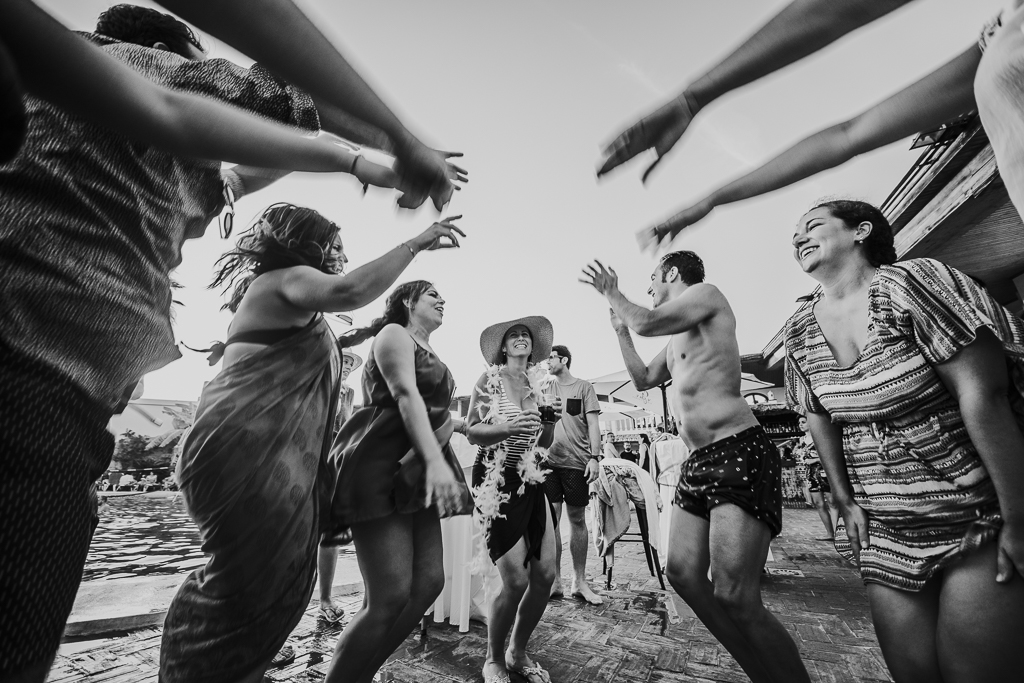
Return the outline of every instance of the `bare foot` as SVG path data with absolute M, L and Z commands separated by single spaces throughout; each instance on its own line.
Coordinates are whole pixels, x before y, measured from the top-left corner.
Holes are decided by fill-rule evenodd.
M 592 605 L 599 605 L 603 604 L 603 598 L 594 592 L 585 581 L 580 582 L 575 582 L 572 591 L 573 596 L 583 600 Z
M 560 577 L 558 577 L 553 583 L 549 595 L 549 599 L 560 599 L 564 597 L 564 593 Z

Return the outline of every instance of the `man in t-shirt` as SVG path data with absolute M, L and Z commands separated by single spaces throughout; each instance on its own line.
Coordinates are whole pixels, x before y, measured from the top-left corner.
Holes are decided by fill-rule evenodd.
M 589 484 L 597 479 L 601 450 L 599 420 L 600 408 L 595 390 L 589 382 L 574 377 L 570 371 L 572 356 L 565 346 L 557 345 L 552 347 L 548 362 L 550 374 L 555 378 L 550 388 L 562 401 L 562 417 L 556 426 L 552 444 L 549 449 L 548 466 L 550 470 L 545 481 L 545 490 L 555 512 L 554 526 L 558 541 L 556 545 L 556 562 L 558 570 L 551 594 L 553 598 L 563 595 L 561 583 L 561 540 L 559 528 L 563 501 L 566 507 L 570 525 L 570 550 L 574 570 L 571 594 L 593 605 L 600 605 L 604 601 L 588 585 L 585 574 L 589 537 L 585 516 L 586 507 L 589 501 Z

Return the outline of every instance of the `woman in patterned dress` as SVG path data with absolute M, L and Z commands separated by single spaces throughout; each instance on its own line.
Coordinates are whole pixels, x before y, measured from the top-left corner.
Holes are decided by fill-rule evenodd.
M 541 316 L 533 316 L 490 326 L 481 334 L 480 346 L 486 362 L 499 367 L 500 389 L 497 393 L 499 420 L 489 423 L 482 419 L 494 397 L 488 386 L 489 372 L 482 375 L 472 392 L 467 424 L 469 441 L 480 447 L 473 470 L 473 484 L 477 492 L 479 510 L 481 486 L 499 447 L 506 453 L 499 490 L 510 498 L 499 506 L 498 515 L 491 519 L 485 535 L 487 550 L 501 577 L 501 592 L 493 601 L 488 619 L 488 644 L 483 673 L 484 683 L 510 683 L 509 671 L 517 672 L 531 683 L 545 683 L 551 679 L 525 652 L 529 639 L 544 613 L 556 572 L 553 512 L 542 485 L 523 481 L 517 467 L 522 458 L 532 453 L 542 427 L 541 414 L 533 397 L 527 373 L 534 358 L 547 359 L 551 351 L 553 332 L 550 322 Z M 511 629 L 511 637 L 507 651 L 504 645 Z
M 214 285 L 224 284 L 233 289 L 228 307 L 233 314 L 226 343 L 215 350 L 224 360 L 222 370 L 203 390 L 195 421 L 178 464 L 178 481 L 190 515 L 198 527 L 209 562 L 186 578 L 170 605 L 164 625 L 160 656 L 160 680 L 166 683 L 240 683 L 261 681 L 268 665 L 303 614 L 312 595 L 317 556 L 332 478 L 326 462 L 337 403 L 340 364 L 336 341 L 321 312 L 354 310 L 377 298 L 410 265 L 415 251 L 439 248 L 443 239 L 456 244 L 450 222 L 435 223 L 424 233 L 343 277 L 339 275 L 345 261 L 338 226 L 313 210 L 280 203 L 268 208 L 225 259 Z
M 871 607 L 876 634 L 895 681 L 991 681 L 1015 679 L 1024 668 L 1024 578 L 1024 398 L 1024 324 L 1001 307 L 971 277 L 931 259 L 914 259 L 896 264 L 891 227 L 879 210 L 863 202 L 830 200 L 802 216 L 792 241 L 796 260 L 822 286 L 814 298 L 790 318 L 785 332 L 789 400 L 802 406 L 842 518 L 836 532 L 836 550 L 859 564 Z

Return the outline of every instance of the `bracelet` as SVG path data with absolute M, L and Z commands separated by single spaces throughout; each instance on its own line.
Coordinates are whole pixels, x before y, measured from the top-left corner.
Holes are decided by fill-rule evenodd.
M 405 246 L 410 252 L 414 259 L 417 254 L 417 252 L 413 250 L 413 249 L 407 242 L 403 242 L 400 246 Z
M 589 456 L 589 459 L 593 460 L 597 460 L 599 463 L 602 458 L 603 457 L 600 455 L 595 455 L 593 454 Z

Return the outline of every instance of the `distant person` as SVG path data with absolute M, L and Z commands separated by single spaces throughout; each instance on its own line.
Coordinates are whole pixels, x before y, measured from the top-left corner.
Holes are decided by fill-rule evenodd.
M 815 508 L 818 513 L 827 534 L 826 540 L 834 543 L 834 532 L 838 519 L 838 510 L 831 502 L 831 488 L 825 471 L 822 465 L 809 430 L 807 418 L 801 415 L 798 419 L 799 428 L 804 432 L 803 436 L 796 439 L 792 454 L 800 461 L 804 468 L 804 476 L 802 484 L 803 492 L 809 505 Z
M 620 458 L 619 453 L 614 444 L 615 436 L 614 432 L 605 432 L 603 438 L 603 454 L 605 458 Z
M 663 256 L 651 276 L 653 311 L 629 302 L 619 290 L 616 273 L 597 262 L 584 270 L 581 280 L 605 296 L 611 307 L 611 320 L 630 377 L 638 390 L 647 390 L 672 380 L 667 402 L 691 452 L 682 469 L 672 513 L 667 574 L 673 586 L 711 633 L 723 644 L 753 681 L 810 681 L 795 643 L 780 622 L 765 609 L 761 599 L 760 578 L 772 538 L 780 534 L 782 521 L 781 468 L 778 452 L 740 394 L 741 372 L 735 318 L 727 300 L 717 288 L 704 282 L 704 264 L 694 252 L 678 251 Z M 641 360 L 634 347 L 630 329 L 643 336 L 672 335 L 666 348 L 648 365 Z
M 195 419 L 178 462 L 177 479 L 189 513 L 200 533 L 209 562 L 186 577 L 171 603 L 164 623 L 160 653 L 160 680 L 169 683 L 198 681 L 258 681 L 307 608 L 312 592 L 321 537 L 326 529 L 332 473 L 328 464 L 340 373 L 340 359 L 335 339 L 322 312 L 354 310 L 379 297 L 411 263 L 417 252 L 457 245 L 458 228 L 448 221 L 434 224 L 423 233 L 342 277 L 341 267 L 346 261 L 338 226 L 315 211 L 287 204 L 271 205 L 222 259 L 213 286 L 224 286 L 231 296 L 226 306 L 233 314 L 223 352 L 223 369 L 204 387 Z
M 573 575 L 570 594 L 593 605 L 603 604 L 603 599 L 592 590 L 586 579 L 586 561 L 589 544 L 589 533 L 586 523 L 586 511 L 590 498 L 589 485 L 598 478 L 598 461 L 602 458 L 599 420 L 600 408 L 597 395 L 591 383 L 573 376 L 571 372 L 572 355 L 565 345 L 554 345 L 548 358 L 548 368 L 555 381 L 549 387 L 562 401 L 563 414 L 555 428 L 547 463 L 548 473 L 544 483 L 545 492 L 554 509 L 554 528 L 556 536 L 556 577 L 551 590 L 552 597 L 562 597 L 561 568 L 562 545 L 560 533 L 560 521 L 564 503 L 570 526 L 569 548 L 572 561 Z
M 623 446 L 623 450 L 620 456 L 622 459 L 627 460 L 637 465 L 639 453 L 633 450 L 633 443 L 630 441 L 626 441 Z

